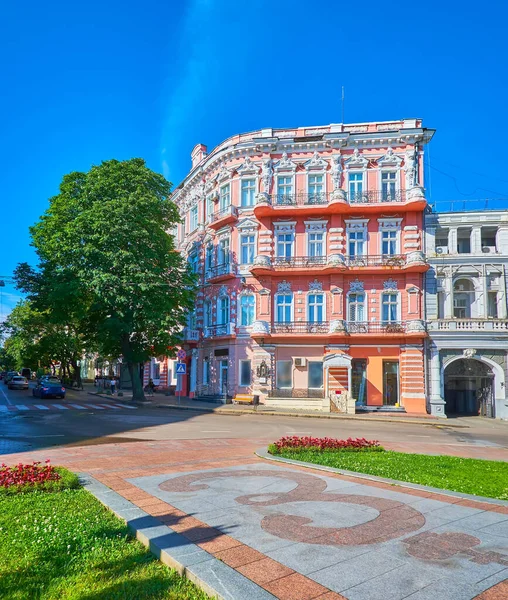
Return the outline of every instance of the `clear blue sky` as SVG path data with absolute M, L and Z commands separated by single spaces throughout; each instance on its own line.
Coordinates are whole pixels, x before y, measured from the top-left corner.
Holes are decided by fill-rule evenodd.
M 433 200 L 494 197 L 508 198 L 508 172 L 504 153 L 508 137 L 508 93 L 506 29 L 508 7 L 500 0 L 482 4 L 467 2 L 378 2 L 258 0 L 243 3 L 236 0 L 147 0 L 143 2 L 102 0 L 4 3 L 0 16 L 0 48 L 2 52 L 0 107 L 3 116 L 0 140 L 3 219 L 0 275 L 8 275 L 19 261 L 34 261 L 27 229 L 47 207 L 47 199 L 56 192 L 62 175 L 111 158 L 144 157 L 151 168 L 165 173 L 176 186 L 190 166 L 189 152 L 198 141 L 212 147 L 232 134 L 259 128 L 325 124 L 341 121 L 340 89 L 346 86 L 345 122 L 422 117 L 426 126 L 438 129 L 431 146 L 431 180 L 426 179 Z

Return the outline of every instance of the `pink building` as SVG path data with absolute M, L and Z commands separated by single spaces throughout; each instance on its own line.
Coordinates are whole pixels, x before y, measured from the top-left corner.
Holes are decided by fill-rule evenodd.
M 423 344 L 426 334 L 422 310 L 423 274 L 428 268 L 422 249 L 423 214 L 427 205 L 423 185 L 423 152 L 434 131 L 423 128 L 420 119 L 278 130 L 269 129 L 233 136 L 208 153 L 205 145 L 197 144 L 192 153 L 192 169 L 173 194 L 185 223 L 177 229 L 179 246 L 201 278 L 196 310 L 189 318 L 184 347 L 188 349 L 188 370 L 183 391 L 194 397 L 246 394 L 259 395 L 261 402 L 274 405 L 329 410 L 344 400 L 362 407 L 393 407 L 421 413 L 426 411 L 423 362 Z

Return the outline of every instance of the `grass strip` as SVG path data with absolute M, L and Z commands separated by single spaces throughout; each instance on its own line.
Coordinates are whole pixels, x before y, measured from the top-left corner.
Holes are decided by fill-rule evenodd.
M 189 600 L 207 600 L 207 596 L 192 583 L 158 561 L 144 546 L 129 535 L 126 525 L 84 489 L 67 489 L 58 492 L 38 491 L 0 496 L 0 598 L 15 600 L 37 599 L 44 600 L 136 600 L 142 599 Z
M 269 448 L 270 453 L 291 459 L 367 474 L 454 491 L 497 499 L 508 500 L 508 464 L 501 461 L 493 461 L 447 456 L 437 456 L 403 453 L 391 451 L 368 451 L 353 452 L 345 450 L 321 450 L 313 448 L 297 449 L 282 449 L 279 453 L 272 444 Z

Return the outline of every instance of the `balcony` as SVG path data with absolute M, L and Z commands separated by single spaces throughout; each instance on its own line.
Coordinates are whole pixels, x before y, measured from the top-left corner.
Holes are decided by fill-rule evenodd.
M 494 331 L 497 332 L 503 331 L 508 333 L 508 320 L 502 319 L 437 319 L 439 320 L 429 321 L 427 326 L 428 326 L 429 331 L 456 331 L 481 332 L 485 331 L 490 332 Z
M 424 321 L 420 320 L 400 321 L 382 322 L 384 321 L 357 322 L 338 320 L 314 322 L 299 321 L 287 322 L 276 322 L 270 325 L 267 321 L 256 321 L 253 325 L 251 332 L 251 338 L 263 338 L 268 336 L 285 335 L 301 336 L 306 335 L 320 335 L 329 337 L 353 335 L 367 335 L 382 336 L 386 335 L 403 336 L 409 335 L 426 336 L 426 329 Z
M 218 282 L 227 280 L 235 278 L 237 271 L 237 265 L 230 261 L 223 263 L 207 268 L 205 272 L 205 282 Z
M 228 323 L 226 324 L 221 324 L 210 326 L 204 328 L 204 337 L 209 339 L 210 338 L 215 338 L 222 337 L 231 336 L 235 334 L 235 323 Z
M 238 210 L 236 206 L 231 205 L 212 213 L 208 219 L 208 226 L 213 229 L 217 230 L 229 223 L 234 222 L 237 218 L 238 214 Z
M 195 329 L 192 329 L 188 327 L 184 327 L 182 334 L 183 340 L 186 342 L 198 342 L 199 340 L 199 331 Z
M 275 257 L 272 262 L 272 264 L 275 269 L 279 268 L 288 269 L 297 269 L 302 268 L 306 269 L 315 267 L 319 268 L 326 265 L 327 259 L 325 256 L 314 256 L 312 257 Z
M 367 255 L 345 256 L 345 263 L 349 269 L 355 270 L 358 269 L 362 271 L 371 271 L 394 269 L 402 269 L 413 272 L 424 272 L 429 268 L 424 254 L 420 251 L 414 251 L 407 254 L 379 255 Z
M 423 188 L 416 186 L 408 190 L 399 190 L 392 192 L 381 190 L 371 190 L 354 193 L 348 193 L 341 189 L 328 193 L 310 194 L 306 193 L 286 194 L 276 194 L 270 195 L 262 193 L 257 195 L 253 214 L 257 217 L 280 215 L 289 216 L 295 214 L 304 215 L 318 214 L 323 215 L 335 213 L 358 213 L 386 211 L 393 213 L 405 209 L 417 211 L 425 209 L 427 205 Z

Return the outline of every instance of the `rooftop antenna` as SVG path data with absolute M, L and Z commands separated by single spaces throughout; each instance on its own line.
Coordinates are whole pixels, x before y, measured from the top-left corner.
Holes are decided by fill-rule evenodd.
M 345 92 L 345 88 L 346 87 L 342 86 L 341 106 L 342 118 L 342 123 L 344 123 L 344 110 Z

